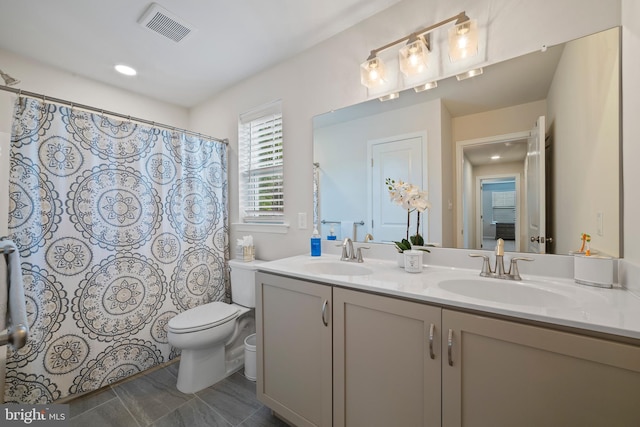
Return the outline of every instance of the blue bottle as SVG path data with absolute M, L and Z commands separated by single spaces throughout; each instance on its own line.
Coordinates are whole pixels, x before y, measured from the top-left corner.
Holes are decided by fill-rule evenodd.
M 314 230 L 310 240 L 311 240 L 311 256 L 321 256 L 321 237 L 317 230 L 317 228 L 314 228 Z

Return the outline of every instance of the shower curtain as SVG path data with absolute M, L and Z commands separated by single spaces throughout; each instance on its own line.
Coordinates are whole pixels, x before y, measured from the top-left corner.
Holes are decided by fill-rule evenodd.
M 9 235 L 20 248 L 30 331 L 27 345 L 18 351 L 8 349 L 5 402 L 50 403 L 66 396 L 94 390 L 172 359 L 178 355 L 167 342 L 167 322 L 176 314 L 201 304 L 229 299 L 227 264 L 228 256 L 227 156 L 226 144 L 180 133 L 137 124 L 29 98 L 16 100 L 11 140 L 9 194 Z

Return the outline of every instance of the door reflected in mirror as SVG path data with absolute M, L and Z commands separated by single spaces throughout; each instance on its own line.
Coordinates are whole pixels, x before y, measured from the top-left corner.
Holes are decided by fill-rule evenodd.
M 372 146 L 376 141 L 393 140 L 422 135 L 428 148 L 420 160 L 426 175 L 423 179 L 432 207 L 424 217 L 423 235 L 427 241 L 447 247 L 494 249 L 495 239 L 507 234 L 515 251 L 569 254 L 579 249 L 583 232 L 591 235 L 591 247 L 606 255 L 621 256 L 621 209 L 619 154 L 620 140 L 620 33 L 618 27 L 486 67 L 482 76 L 458 82 L 454 77 L 439 81 L 436 89 L 419 93 L 404 90 L 399 99 L 382 103 L 377 99 L 314 117 L 314 161 L 319 163 L 319 220 L 335 222 L 364 222 L 355 232 L 358 240 L 371 233 L 377 243 L 402 239 L 402 234 L 390 239 L 381 228 L 382 223 L 374 217 L 374 198 L 383 209 L 401 208 L 383 205 L 388 196 L 379 192 L 385 185 L 372 183 Z M 480 195 L 477 182 L 507 175 L 517 182 L 512 207 L 498 206 L 511 196 L 497 194 L 494 209 L 513 209 L 513 216 L 502 216 L 499 210 L 491 211 L 492 219 L 486 223 L 478 221 L 487 198 Z M 525 147 L 533 134 L 540 116 L 545 119 L 538 137 L 538 148 Z M 329 235 L 329 224 L 321 226 L 323 236 Z M 485 161 L 478 161 L 480 155 L 490 157 Z M 390 178 L 409 179 L 409 175 Z M 500 154 L 501 159 L 489 159 Z

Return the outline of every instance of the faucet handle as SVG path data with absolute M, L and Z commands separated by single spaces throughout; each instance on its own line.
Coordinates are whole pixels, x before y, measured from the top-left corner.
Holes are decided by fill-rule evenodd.
M 525 257 L 512 257 L 511 260 L 508 275 L 515 280 L 521 280 L 521 276 L 520 276 L 518 268 L 517 261 L 534 261 L 534 259 L 533 258 Z
M 357 248 L 357 254 L 356 259 L 357 257 L 357 262 L 360 263 L 364 262 L 364 260 L 362 254 L 362 249 L 370 249 L 370 247 L 360 246 L 358 247 Z
M 489 260 L 489 256 L 481 254 L 477 254 L 473 253 L 468 255 L 471 257 L 479 257 L 483 258 L 483 262 L 482 269 L 480 275 L 480 276 L 485 277 L 489 277 L 493 272 L 491 268 Z

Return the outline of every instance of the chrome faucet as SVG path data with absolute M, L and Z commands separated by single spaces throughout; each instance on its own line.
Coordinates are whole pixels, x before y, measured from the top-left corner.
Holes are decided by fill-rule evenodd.
M 341 247 L 342 245 L 342 254 L 340 260 L 343 261 L 349 261 L 353 259 L 354 259 L 354 251 L 353 242 L 351 238 L 347 237 L 343 240 Z
M 342 247 L 341 261 L 346 261 L 362 263 L 364 260 L 362 254 L 362 249 L 369 249 L 369 247 L 364 247 L 362 246 L 358 247 L 354 250 L 353 242 L 351 238 L 347 237 L 343 241 L 341 245 L 337 245 Z
M 505 273 L 504 262 L 504 240 L 499 238 L 495 250 L 495 269 L 490 268 L 489 256 L 481 254 L 469 254 L 470 257 L 479 257 L 483 258 L 483 263 L 480 275 L 482 277 L 488 277 L 502 279 L 514 280 L 519 281 L 521 278 L 518 268 L 517 261 L 533 261 L 533 258 L 523 257 L 515 257 L 511 258 L 510 264 L 508 272 Z

